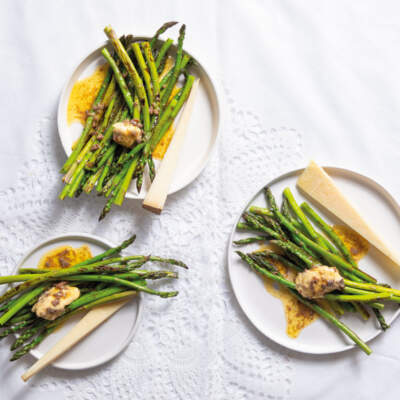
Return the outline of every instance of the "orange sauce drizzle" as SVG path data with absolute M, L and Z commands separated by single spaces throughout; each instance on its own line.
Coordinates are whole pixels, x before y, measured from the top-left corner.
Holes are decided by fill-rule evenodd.
M 154 158 L 161 160 L 162 160 L 168 148 L 173 137 L 175 131 L 174 126 L 173 122 L 162 138 L 154 150 L 152 154 Z M 180 89 L 179 87 L 175 86 L 172 91 L 168 101 L 169 103 L 173 97 L 177 94 Z
M 37 267 L 40 269 L 52 269 L 57 270 L 70 267 L 88 259 L 93 257 L 90 248 L 86 245 L 76 248 L 66 245 L 68 246 L 61 246 L 48 251 L 41 258 L 39 262 Z
M 107 73 L 108 65 L 106 64 L 102 64 L 89 76 L 76 82 L 72 88 L 68 103 L 67 112 L 67 118 L 68 126 L 74 122 L 78 122 L 84 125 L 86 118 L 86 111 L 89 110 Z
M 356 232 L 350 228 L 344 225 L 333 225 L 332 227 L 335 232 L 342 240 L 352 256 L 357 263 L 360 260 L 368 253 L 370 246 L 367 240 L 366 240 L 360 235 Z

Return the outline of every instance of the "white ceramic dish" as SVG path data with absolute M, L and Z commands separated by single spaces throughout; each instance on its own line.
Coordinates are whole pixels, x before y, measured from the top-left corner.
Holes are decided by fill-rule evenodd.
M 250 200 L 239 215 L 229 240 L 228 251 L 228 270 L 233 290 L 240 305 L 246 315 L 259 331 L 272 340 L 290 349 L 305 353 L 316 354 L 327 354 L 341 352 L 352 348 L 356 346 L 336 328 L 321 319 L 317 320 L 305 328 L 295 340 L 286 335 L 286 322 L 281 301 L 267 292 L 262 281 L 233 251 L 240 248 L 234 245 L 232 241 L 249 236 L 249 232 L 239 232 L 235 228 L 241 214 L 252 204 L 266 207 L 262 187 Z M 328 173 L 343 192 L 366 218 L 376 232 L 381 234 L 390 247 L 395 248 L 400 234 L 400 207 L 385 189 L 374 181 L 360 174 L 344 169 L 325 167 Z M 385 282 L 395 287 L 400 288 L 400 268 L 392 264 L 372 247 L 367 255 L 360 261 L 360 268 L 376 277 L 379 282 Z M 297 176 L 304 170 L 296 170 L 285 174 L 267 183 L 280 203 L 283 188 L 290 187 L 296 199 L 300 203 L 304 200 L 308 201 L 323 217 L 327 221 L 331 223 L 341 223 L 332 216 L 325 213 L 296 189 Z M 369 321 L 365 322 L 355 313 L 347 313 L 341 319 L 361 337 L 366 342 L 370 341 L 382 332 L 378 327 L 372 316 Z M 392 323 L 400 313 L 399 307 L 394 305 L 386 305 L 383 314 L 388 323 Z M 240 246 L 241 250 L 247 252 L 257 249 L 258 244 Z
M 189 184 L 199 175 L 206 165 L 214 147 L 220 128 L 221 113 L 219 99 L 219 91 L 216 84 L 210 76 L 209 69 L 205 69 L 204 64 L 190 53 L 196 64 L 190 68 L 190 72 L 200 78 L 200 84 L 184 144 L 170 189 L 169 194 L 175 193 Z M 83 59 L 75 69 L 63 88 L 59 102 L 57 119 L 59 135 L 64 149 L 67 155 L 71 155 L 71 147 L 75 140 L 80 136 L 83 126 L 79 123 L 67 124 L 67 112 L 68 102 L 73 85 L 79 80 L 91 75 L 97 67 L 105 62 L 100 50 L 109 44 L 105 42 Z M 150 183 L 146 173 L 143 186 L 139 195 L 133 183 L 126 194 L 126 198 L 144 198 Z M 136 37 L 137 40 L 149 40 L 149 37 Z M 158 168 L 160 162 L 155 159 L 155 167 Z
M 142 311 L 142 303 L 139 294 L 103 324 L 53 363 L 53 367 L 69 370 L 80 370 L 98 366 L 112 359 L 122 352 L 131 341 L 138 327 Z M 22 267 L 36 267 L 42 255 L 48 251 L 60 246 L 67 245 L 78 247 L 86 244 L 90 247 L 92 254 L 96 255 L 114 246 L 113 244 L 97 236 L 79 233 L 72 233 L 51 238 L 29 250 L 17 265 L 15 271 Z M 78 322 L 82 315 L 80 314 L 65 323 L 61 328 L 50 335 L 35 349 L 30 352 L 36 358 L 40 358 L 55 344 Z

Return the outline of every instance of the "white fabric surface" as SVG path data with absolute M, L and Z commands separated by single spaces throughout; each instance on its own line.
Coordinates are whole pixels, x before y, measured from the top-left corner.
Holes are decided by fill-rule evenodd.
M 0 3 L 1 104 L 0 191 L 0 273 L 10 271 L 18 258 L 30 247 L 51 235 L 73 231 L 94 232 L 117 242 L 134 230 L 139 238 L 134 248 L 143 251 L 156 248 L 159 254 L 172 254 L 188 262 L 192 269 L 179 282 L 180 296 L 172 301 L 146 298 L 144 317 L 134 341 L 120 357 L 100 368 L 74 373 L 49 368 L 26 385 L 18 378 L 33 361 L 30 356 L 14 364 L 8 362 L 9 353 L 6 340 L 0 344 L 0 400 L 48 399 L 52 398 L 82 400 L 115 399 L 335 399 L 346 395 L 355 400 L 395 395 L 400 368 L 399 324 L 395 325 L 372 343 L 374 352 L 369 358 L 357 350 L 334 356 L 307 356 L 286 350 L 265 338 L 248 322 L 235 301 L 227 278 L 225 254 L 228 235 L 237 212 L 261 183 L 287 170 L 303 166 L 312 157 L 322 164 L 349 168 L 368 175 L 384 185 L 399 200 L 400 186 L 396 174 L 399 157 L 400 103 L 399 55 L 400 31 L 399 19 L 400 5 L 397 1 L 344 0 L 274 1 L 113 1 L 4 1 Z M 133 200 L 114 212 L 100 225 L 96 218 L 102 202 L 94 197 L 61 203 L 56 197 L 61 187 L 58 170 L 65 157 L 58 139 L 55 120 L 58 97 L 65 80 L 79 60 L 105 38 L 101 29 L 110 22 L 120 33 L 151 34 L 162 22 L 174 19 L 185 22 L 188 28 L 185 46 L 208 61 L 223 89 L 226 121 L 214 156 L 203 174 L 190 186 L 169 199 L 167 208 L 161 217 L 149 215 Z

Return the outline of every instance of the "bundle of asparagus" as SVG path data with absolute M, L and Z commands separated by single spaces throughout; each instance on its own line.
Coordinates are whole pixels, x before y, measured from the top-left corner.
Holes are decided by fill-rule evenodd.
M 270 250 L 264 250 L 248 253 L 237 251 L 238 255 L 256 272 L 277 282 L 284 287 L 296 298 L 323 318 L 337 327 L 352 340 L 368 355 L 372 352 L 368 345 L 347 326 L 337 318 L 347 311 L 359 312 L 365 321 L 369 318 L 371 310 L 379 322 L 381 329 L 385 330 L 389 327 L 380 311 L 384 308 L 384 300 L 400 304 L 400 290 L 394 289 L 386 284 L 378 284 L 376 279 L 360 269 L 344 242 L 330 226 L 305 202 L 299 206 L 289 188 L 284 189 L 282 206 L 279 210 L 270 188 L 266 187 L 265 192 L 268 208 L 252 206 L 242 215 L 244 221 L 238 223 L 237 229 L 257 232 L 263 234 L 239 240 L 233 243 L 240 245 L 265 241 L 272 245 Z M 277 267 L 278 263 L 297 273 L 295 281 L 287 279 Z M 311 221 L 321 230 L 318 232 Z
M 155 176 L 155 169 L 152 154 L 157 145 L 171 126 L 189 95 L 194 81 L 194 76 L 188 74 L 187 70 L 192 58 L 183 52 L 183 44 L 185 33 L 185 25 L 181 25 L 174 62 L 168 55 L 173 43 L 171 38 L 162 43 L 158 37 L 177 22 L 167 22 L 159 29 L 150 41 L 137 41 L 130 35 L 119 38 L 111 27 L 107 26 L 104 30 L 113 48 L 111 53 L 106 47 L 101 52 L 109 66 L 107 73 L 100 87 L 90 110 L 87 110 L 87 118 L 81 135 L 70 156 L 62 168 L 64 187 L 59 197 L 78 197 L 82 192 L 89 193 L 95 188 L 99 195 L 103 195 L 109 198 L 98 220 L 103 219 L 111 209 L 112 204 L 122 205 L 126 193 L 131 183 L 135 178 L 138 193 L 141 189 L 146 165 L 152 182 Z M 186 80 L 180 89 L 177 84 L 181 74 Z
M 0 277 L 0 284 L 6 284 L 20 282 L 17 286 L 12 287 L 0 296 L 0 328 L 0 340 L 12 334 L 19 334 L 11 347 L 12 351 L 16 350 L 11 359 L 13 361 L 18 359 L 40 344 L 44 339 L 68 319 L 80 312 L 89 310 L 96 306 L 130 297 L 140 291 L 165 298 L 177 296 L 178 291 L 158 291 L 148 287 L 146 280 L 166 278 L 178 279 L 178 273 L 167 270 L 145 270 L 140 268 L 149 261 L 165 263 L 185 268 L 188 268 L 183 262 L 173 259 L 166 259 L 155 256 L 132 255 L 123 257 L 119 255 L 120 251 L 129 246 L 135 239 L 134 235 L 120 245 L 105 252 L 79 263 L 72 267 L 56 270 L 49 270 L 34 268 L 20 268 L 17 275 L 5 276 Z M 61 309 L 56 307 L 70 295 L 77 292 L 75 299 Z M 40 314 L 39 308 L 43 306 Z

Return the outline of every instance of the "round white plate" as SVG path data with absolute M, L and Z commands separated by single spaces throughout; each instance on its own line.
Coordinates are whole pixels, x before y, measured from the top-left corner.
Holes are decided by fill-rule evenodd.
M 240 214 L 229 239 L 228 254 L 228 270 L 233 290 L 240 305 L 246 315 L 259 331 L 272 340 L 290 349 L 305 353 L 316 354 L 327 354 L 340 352 L 356 346 L 335 327 L 320 318 L 305 328 L 296 339 L 292 339 L 286 335 L 286 322 L 282 302 L 266 291 L 262 279 L 245 264 L 234 251 L 238 249 L 249 252 L 257 249 L 258 245 L 235 246 L 232 241 L 249 236 L 249 232 L 236 231 L 235 226 L 240 219 L 240 215 L 251 205 L 266 206 L 262 187 L 250 200 Z M 391 248 L 396 249 L 400 235 L 400 209 L 397 203 L 385 189 L 374 181 L 357 173 L 348 170 L 330 167 L 324 167 L 344 194 L 348 197 L 377 233 L 381 235 Z M 400 267 L 393 265 L 375 249 L 371 248 L 368 253 L 360 262 L 360 268 L 371 274 L 381 282 L 385 282 L 395 287 L 400 288 Z M 287 173 L 268 183 L 280 204 L 283 189 L 289 186 L 299 204 L 304 200 L 308 201 L 328 223 L 341 223 L 332 216 L 325 213 L 311 201 L 303 196 L 296 188 L 296 181 L 303 169 Z M 363 321 L 356 313 L 346 313 L 341 319 L 365 341 L 370 341 L 382 332 L 379 328 L 373 315 L 368 321 Z M 392 323 L 399 314 L 400 310 L 398 306 L 388 304 L 383 311 L 383 315 L 388 323 Z
M 220 127 L 221 113 L 217 88 L 208 71 L 200 61 L 190 53 L 189 54 L 195 62 L 190 68 L 190 72 L 200 78 L 200 84 L 185 140 L 170 188 L 169 194 L 175 193 L 189 184 L 199 175 L 205 166 L 213 150 Z M 62 91 L 59 103 L 57 120 L 59 136 L 66 154 L 70 156 L 72 145 L 80 135 L 83 127 L 80 123 L 67 124 L 67 112 L 68 102 L 72 88 L 76 81 L 91 75 L 96 68 L 105 62 L 100 50 L 109 45 L 106 41 L 103 44 L 83 59 L 75 69 Z M 150 186 L 150 181 L 146 173 L 142 189 L 138 195 L 134 181 L 127 193 L 126 198 L 143 198 Z M 136 37 L 137 40 L 149 40 L 149 37 Z M 158 168 L 160 163 L 158 160 L 154 160 L 156 169 Z
M 112 359 L 125 349 L 132 339 L 137 329 L 142 310 L 140 295 L 135 297 L 109 319 L 52 364 L 54 367 L 69 370 L 81 370 L 98 366 Z M 36 267 L 43 254 L 52 249 L 65 245 L 69 245 L 73 247 L 79 247 L 83 245 L 88 245 L 93 255 L 97 255 L 114 246 L 113 244 L 99 237 L 89 234 L 71 233 L 49 239 L 30 250 L 17 265 L 15 272 L 21 267 Z M 80 314 L 70 319 L 59 329 L 49 336 L 35 349 L 30 352 L 35 358 L 40 358 L 67 333 L 81 319 L 84 314 Z

